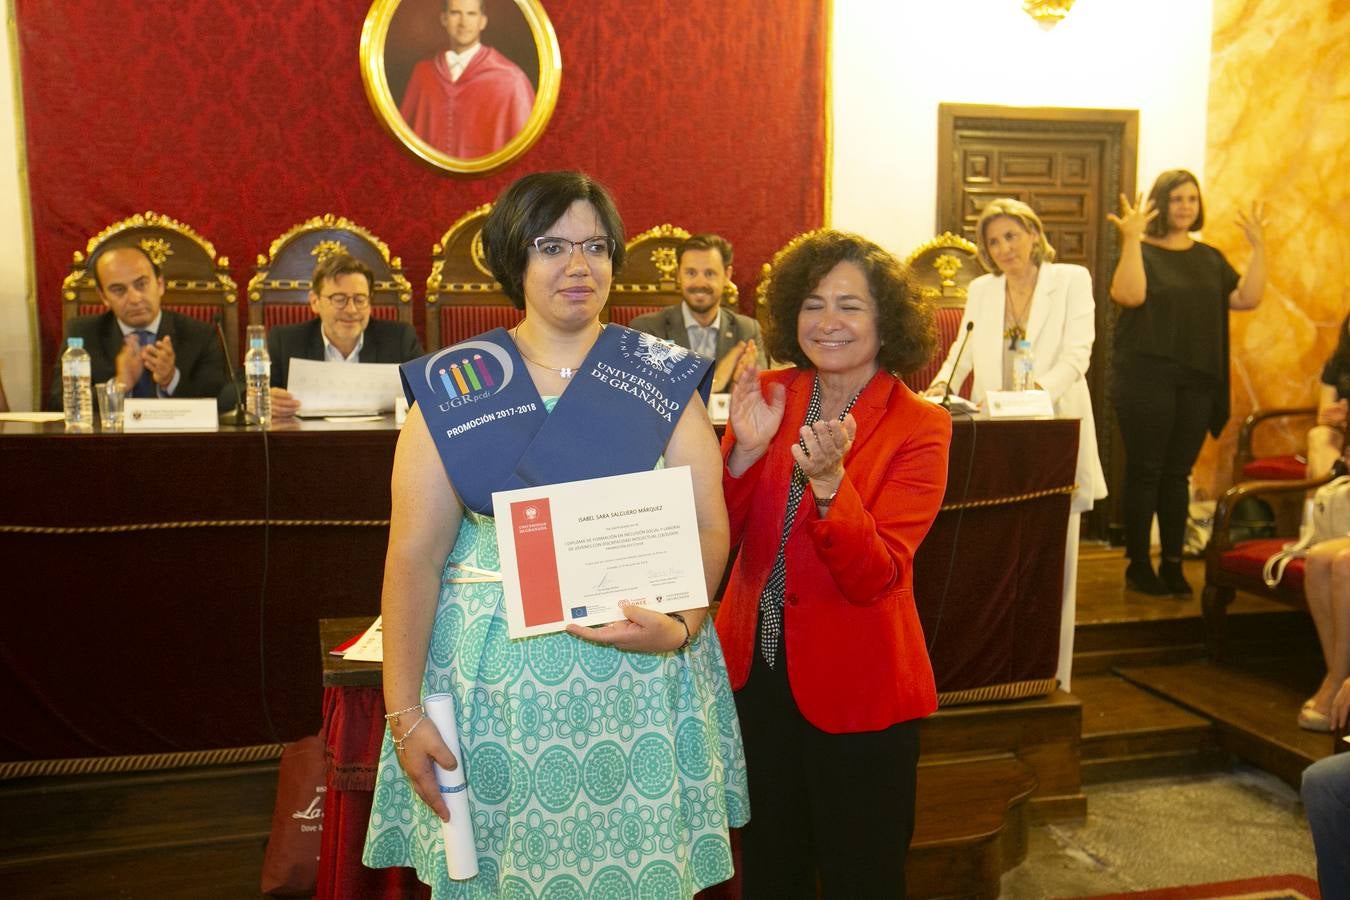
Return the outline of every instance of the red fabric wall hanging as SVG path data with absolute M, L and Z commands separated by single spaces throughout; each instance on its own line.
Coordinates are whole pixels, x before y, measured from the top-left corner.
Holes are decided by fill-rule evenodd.
M 375 231 L 404 262 L 420 312 L 432 244 L 461 213 L 493 198 L 505 184 L 530 171 L 571 167 L 589 172 L 612 188 L 631 234 L 664 222 L 724 233 L 735 245 L 735 274 L 748 308 L 761 263 L 793 235 L 822 224 L 824 194 L 826 1 L 768 4 L 746 0 L 695 0 L 674 4 L 605 0 L 548 0 L 544 4 L 559 37 L 564 65 L 560 98 L 546 134 L 526 155 L 501 171 L 478 179 L 450 176 L 421 163 L 384 131 L 363 92 L 357 51 L 367 0 L 303 3 L 188 0 L 157 4 L 119 0 L 16 1 L 44 371 L 49 370 L 60 338 L 60 288 L 74 252 L 105 225 L 149 209 L 191 225 L 228 257 L 242 296 L 256 255 L 289 226 L 325 211 L 344 215 Z

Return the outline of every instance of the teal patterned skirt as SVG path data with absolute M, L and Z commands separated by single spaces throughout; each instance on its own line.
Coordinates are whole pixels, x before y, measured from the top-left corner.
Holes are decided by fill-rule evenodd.
M 388 729 L 384 736 L 363 860 L 368 867 L 412 866 L 435 898 L 683 898 L 733 875 L 727 827 L 744 825 L 749 816 L 744 758 L 734 702 L 716 633 L 709 618 L 695 641 L 686 651 L 660 654 L 629 653 L 583 641 L 565 633 L 509 640 L 500 583 L 449 583 L 452 562 L 496 571 L 499 563 L 493 520 L 467 512 L 443 574 L 422 692 L 454 694 L 480 873 L 468 881 L 448 880 L 439 821 L 415 794 L 399 765 Z

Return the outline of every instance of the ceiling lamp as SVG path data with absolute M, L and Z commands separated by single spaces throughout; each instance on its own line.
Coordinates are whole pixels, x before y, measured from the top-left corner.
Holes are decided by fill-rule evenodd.
M 1029 15 L 1044 29 L 1048 30 L 1052 28 L 1067 16 L 1075 0 L 1023 0 L 1023 9 Z

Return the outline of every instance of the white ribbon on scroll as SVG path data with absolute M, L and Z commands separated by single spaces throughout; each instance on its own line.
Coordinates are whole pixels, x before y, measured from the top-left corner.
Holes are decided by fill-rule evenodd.
M 451 880 L 466 880 L 478 875 L 476 847 L 468 801 L 463 759 L 455 716 L 454 697 L 448 693 L 438 693 L 424 697 L 423 708 L 426 716 L 438 730 L 444 742 L 460 763 L 455 769 L 448 771 L 433 763 L 436 779 L 449 811 L 449 821 L 441 824 L 446 857 L 447 872 Z

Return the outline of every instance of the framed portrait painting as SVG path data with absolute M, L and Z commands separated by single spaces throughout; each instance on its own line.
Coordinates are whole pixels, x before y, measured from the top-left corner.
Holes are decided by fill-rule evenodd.
M 554 30 L 539 0 L 375 0 L 366 17 L 360 43 L 360 68 L 367 96 L 382 125 L 414 155 L 434 166 L 453 173 L 473 174 L 491 172 L 522 156 L 542 135 L 556 105 L 562 73 L 560 48 Z

